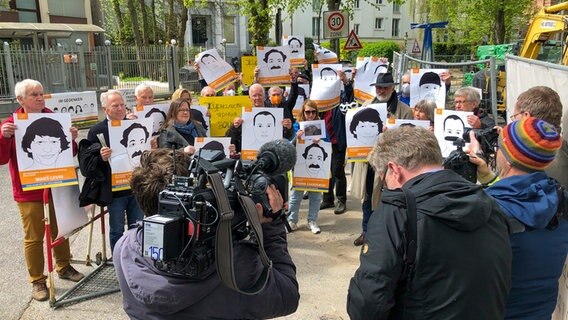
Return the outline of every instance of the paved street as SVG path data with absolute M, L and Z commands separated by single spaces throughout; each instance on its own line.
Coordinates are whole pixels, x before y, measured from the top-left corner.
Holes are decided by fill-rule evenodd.
M 349 211 L 339 216 L 334 215 L 332 209 L 321 211 L 318 221 L 322 231 L 320 235 L 313 235 L 307 227 L 307 200 L 303 201 L 302 209 L 300 213 L 300 229 L 289 235 L 289 248 L 296 264 L 301 295 L 300 305 L 297 313 L 281 319 L 348 319 L 345 308 L 348 283 L 358 264 L 359 249 L 353 246 L 352 242 L 360 231 L 360 205 L 358 200 L 350 198 L 348 204 Z M 0 181 L 4 182 L 0 189 L 0 214 L 2 222 L 0 226 L 0 236 L 3 242 L 0 246 L 0 319 L 6 320 L 27 319 L 33 320 L 50 319 L 128 319 L 122 309 L 121 294 L 117 293 L 52 310 L 47 302 L 39 302 L 31 300 L 31 285 L 27 282 L 23 250 L 21 224 L 17 207 L 12 197 L 11 182 L 7 165 L 0 167 Z M 84 260 L 87 254 L 88 228 L 85 228 L 70 238 L 72 253 L 75 259 Z M 101 250 L 100 230 L 97 223 L 94 233 L 91 257 Z M 67 281 L 58 280 L 56 276 L 56 295 L 62 295 L 72 284 Z M 93 268 L 82 265 L 75 265 L 78 270 L 87 273 Z M 80 136 L 86 136 L 86 131 L 82 130 Z

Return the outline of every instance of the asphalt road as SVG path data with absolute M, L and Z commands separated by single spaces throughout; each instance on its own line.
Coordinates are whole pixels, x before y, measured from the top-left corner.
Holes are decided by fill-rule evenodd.
M 280 319 L 320 319 L 325 320 L 348 319 L 345 309 L 348 283 L 359 263 L 359 248 L 353 246 L 352 241 L 360 234 L 361 213 L 359 200 L 350 198 L 348 202 L 348 211 L 342 215 L 334 215 L 332 209 L 321 210 L 318 221 L 322 231 L 320 235 L 312 235 L 307 226 L 307 200 L 303 201 L 300 213 L 300 229 L 289 235 L 289 250 L 296 264 L 301 296 L 298 312 Z M 122 308 L 121 293 L 116 293 L 55 309 L 51 309 L 48 302 L 38 302 L 31 299 L 31 286 L 27 281 L 27 275 L 23 253 L 23 238 L 19 213 L 12 196 L 11 183 L 8 166 L 0 166 L 0 180 L 3 184 L 0 188 L 0 240 L 0 319 L 6 320 L 25 319 L 35 320 L 50 319 L 128 319 Z M 70 237 L 71 249 L 74 259 L 82 260 L 86 259 L 89 228 L 85 228 Z M 91 257 L 102 250 L 99 223 L 95 223 L 91 253 Z M 73 283 L 55 278 L 56 297 L 61 296 Z M 82 264 L 74 264 L 77 269 L 85 273 L 91 272 L 93 268 Z M 87 131 L 81 130 L 80 137 L 84 137 Z

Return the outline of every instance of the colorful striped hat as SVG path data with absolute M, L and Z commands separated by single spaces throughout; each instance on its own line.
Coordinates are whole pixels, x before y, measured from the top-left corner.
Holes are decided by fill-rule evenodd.
M 557 151 L 561 145 L 561 138 L 554 126 L 543 120 L 532 117 L 530 117 L 517 121 L 513 122 L 504 127 L 499 139 L 499 147 L 505 157 L 513 166 L 526 171 L 543 171 L 553 161 Z

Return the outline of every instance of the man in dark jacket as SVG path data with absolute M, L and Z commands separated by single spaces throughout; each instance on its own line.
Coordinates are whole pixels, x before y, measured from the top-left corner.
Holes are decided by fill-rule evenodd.
M 297 309 L 299 301 L 298 283 L 296 279 L 296 268 L 287 249 L 286 233 L 282 220 L 273 221 L 262 215 L 262 207 L 257 203 L 256 208 L 262 224 L 263 242 L 267 256 L 273 262 L 266 287 L 256 295 L 244 295 L 225 286 L 221 281 L 214 267 L 209 268 L 210 274 L 200 280 L 176 277 L 158 270 L 152 260 L 142 255 L 142 228 L 130 229 L 117 243 L 113 255 L 115 267 L 122 293 L 124 311 L 133 319 L 265 319 L 291 314 Z M 146 216 L 151 216 L 158 211 L 158 192 L 164 189 L 171 179 L 173 172 L 182 176 L 188 176 L 189 157 L 181 152 L 176 153 L 176 168 L 172 170 L 173 159 L 171 150 L 158 149 L 150 152 L 146 151 L 142 157 L 140 167 L 135 169 L 132 176 L 131 187 Z M 233 243 L 233 251 L 236 281 L 240 288 L 249 288 L 257 281 L 263 269 L 258 250 L 249 240 L 238 240 Z M 267 190 L 267 196 L 273 211 L 281 210 L 283 203 L 282 197 L 276 189 L 272 187 Z
M 385 131 L 380 137 L 371 155 L 371 164 L 384 178 L 385 187 L 381 203 L 370 219 L 364 245 L 361 251 L 361 265 L 350 282 L 347 306 L 347 311 L 352 319 L 503 319 L 505 303 L 511 281 L 511 253 L 506 219 L 495 201 L 484 193 L 481 187 L 467 181 L 452 171 L 443 169 L 441 152 L 434 134 L 426 129 L 415 127 L 401 127 Z M 410 232 L 409 206 L 405 197 L 405 191 L 414 194 L 416 211 L 416 249 L 407 243 Z M 414 252 L 416 257 L 412 266 L 410 258 Z

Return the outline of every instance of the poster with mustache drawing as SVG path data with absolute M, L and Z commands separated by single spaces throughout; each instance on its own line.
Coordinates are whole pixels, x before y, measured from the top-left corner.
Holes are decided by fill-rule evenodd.
M 425 99 L 435 101 L 437 108 L 445 109 L 446 88 L 445 83 L 439 75 L 443 72 L 448 72 L 448 69 L 411 69 L 410 90 L 410 106 L 414 106 L 421 100 Z
M 321 140 L 317 144 L 309 140 L 298 139 L 296 144 L 297 160 L 293 172 L 293 181 L 292 185 L 295 190 L 324 191 L 328 189 L 329 185 L 331 158 L 331 154 L 332 150 L 331 143 Z
M 282 36 L 282 46 L 288 46 L 290 50 L 290 63 L 292 67 L 304 67 L 305 53 L 305 40 L 303 35 L 292 35 L 288 36 Z
M 312 64 L 313 83 L 312 90 L 310 94 L 310 100 L 316 102 L 319 112 L 325 112 L 339 105 L 340 101 L 341 86 L 342 84 L 337 72 L 337 70 L 342 70 L 341 64 Z
M 139 119 L 146 118 L 151 118 L 153 121 L 152 137 L 153 136 L 159 135 L 160 128 L 162 127 L 167 117 L 167 113 L 171 104 L 169 103 L 146 105 L 139 105 L 134 109 L 136 114 Z
M 197 65 L 199 66 L 199 71 L 208 85 L 218 91 L 222 90 L 228 85 L 238 80 L 237 75 L 232 66 L 225 61 L 219 54 L 216 49 L 211 49 L 206 51 L 199 53 L 196 58 Z
M 280 84 L 287 84 L 291 81 L 289 72 L 291 64 L 290 61 L 291 54 L 290 49 L 287 44 L 286 46 L 272 47 L 257 47 L 257 64 L 259 67 L 258 82 L 263 85 Z
M 129 183 L 132 172 L 135 167 L 139 166 L 142 153 L 146 150 L 150 150 L 151 135 L 153 127 L 153 118 L 143 118 L 134 120 L 113 120 L 109 122 L 109 131 L 110 147 L 112 151 L 111 157 L 109 160 L 111 166 L 112 176 L 112 190 L 115 191 L 130 189 Z
M 375 97 L 376 93 L 375 87 L 370 85 L 376 82 L 377 76 L 381 73 L 386 73 L 388 69 L 388 59 L 384 58 L 380 59 L 377 57 L 357 57 L 356 70 L 357 70 L 354 81 L 354 92 L 355 100 L 361 104 Z

